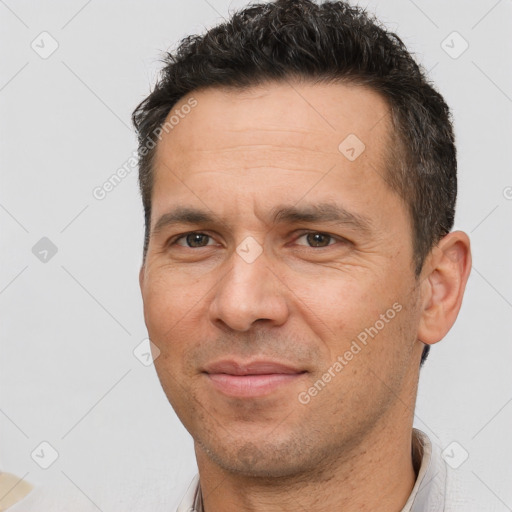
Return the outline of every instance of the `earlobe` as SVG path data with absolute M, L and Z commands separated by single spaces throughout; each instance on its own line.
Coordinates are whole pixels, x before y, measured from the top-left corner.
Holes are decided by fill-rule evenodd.
M 418 333 L 418 339 L 427 344 L 434 344 L 441 340 L 449 331 L 456 319 L 461 306 L 466 285 L 471 268 L 471 254 L 469 237 L 463 231 L 455 231 L 445 236 L 430 253 L 429 258 L 428 273 L 423 279 L 422 291 L 423 301 Z

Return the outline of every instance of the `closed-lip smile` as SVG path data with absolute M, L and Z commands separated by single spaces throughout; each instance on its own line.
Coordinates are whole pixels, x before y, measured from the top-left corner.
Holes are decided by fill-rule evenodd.
M 224 394 L 232 397 L 245 398 L 264 396 L 268 395 L 280 388 L 295 381 L 308 371 L 290 366 L 284 363 L 268 360 L 257 360 L 242 362 L 231 359 L 226 359 L 206 365 L 203 371 L 214 388 Z

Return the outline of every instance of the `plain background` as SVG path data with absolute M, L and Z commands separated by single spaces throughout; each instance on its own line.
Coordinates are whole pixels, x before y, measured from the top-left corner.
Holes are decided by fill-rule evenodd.
M 192 441 L 167 402 L 152 365 L 145 366 L 132 352 L 143 353 L 147 342 L 138 282 L 143 232 L 143 220 L 135 169 L 101 201 L 92 193 L 133 155 L 137 142 L 129 121 L 132 110 L 149 92 L 159 68 L 159 57 L 187 34 L 202 32 L 248 2 L 239 0 L 136 1 L 42 1 L 0 0 L 0 171 L 1 262 L 0 267 L 1 348 L 0 367 L 0 469 L 24 477 L 44 491 L 46 510 L 106 511 L 139 510 L 161 512 L 174 510 L 196 470 Z M 421 375 L 415 423 L 443 448 L 455 442 L 470 455 L 461 467 L 469 490 L 483 503 L 479 510 L 512 511 L 512 441 L 509 433 L 512 422 L 512 236 L 512 74 L 510 64 L 512 49 L 512 4 L 511 0 L 453 1 L 360 1 L 400 36 L 424 66 L 453 111 L 458 148 L 459 180 L 456 227 L 467 232 L 472 240 L 473 268 L 458 321 L 443 341 L 434 347 Z M 42 469 L 31 455 L 46 440 L 60 455 L 48 469 Z M 32 42 L 49 50 L 52 44 L 45 31 L 59 44 L 57 50 L 45 60 L 31 47 Z M 58 250 L 54 255 L 48 241 L 39 241 L 46 236 Z M 466 52 L 453 59 L 466 43 Z

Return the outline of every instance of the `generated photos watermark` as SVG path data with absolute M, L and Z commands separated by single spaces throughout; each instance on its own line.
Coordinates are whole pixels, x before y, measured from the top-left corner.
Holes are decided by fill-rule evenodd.
M 138 151 L 133 151 L 129 158 L 113 173 L 100 185 L 93 188 L 92 194 L 95 199 L 101 201 L 121 183 L 133 171 L 138 169 L 138 157 L 142 157 L 146 156 L 148 152 L 156 147 L 157 142 L 161 140 L 164 133 L 168 134 L 172 130 L 178 125 L 180 121 L 186 117 L 198 103 L 194 97 L 190 97 L 187 102 L 178 109 L 175 109 L 174 113 L 168 117 L 165 123 L 155 129 L 147 139 L 145 144 Z
M 322 376 L 312 386 L 298 394 L 298 399 L 300 403 L 305 405 L 311 402 L 312 398 L 316 397 L 336 376 L 340 374 L 350 361 L 366 347 L 370 338 L 373 339 L 390 323 L 403 308 L 400 303 L 395 302 L 392 307 L 386 310 L 372 326 L 366 328 L 358 334 L 356 338 L 351 343 L 350 348 L 345 351 L 343 355 L 339 355 L 333 363 Z

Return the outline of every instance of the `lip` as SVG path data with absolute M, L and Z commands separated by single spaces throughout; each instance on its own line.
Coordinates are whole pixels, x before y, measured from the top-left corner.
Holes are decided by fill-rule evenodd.
M 220 374 L 220 373 L 232 375 L 253 375 L 276 374 L 297 374 L 305 371 L 279 362 L 268 360 L 254 360 L 245 363 L 230 359 L 232 360 L 222 360 L 206 366 L 204 370 L 206 373 L 213 374 Z
M 251 361 L 244 363 L 233 360 L 222 360 L 207 366 L 204 371 L 209 381 L 215 389 L 228 396 L 242 398 L 265 396 L 270 394 L 302 377 L 307 371 L 274 361 L 264 360 Z

